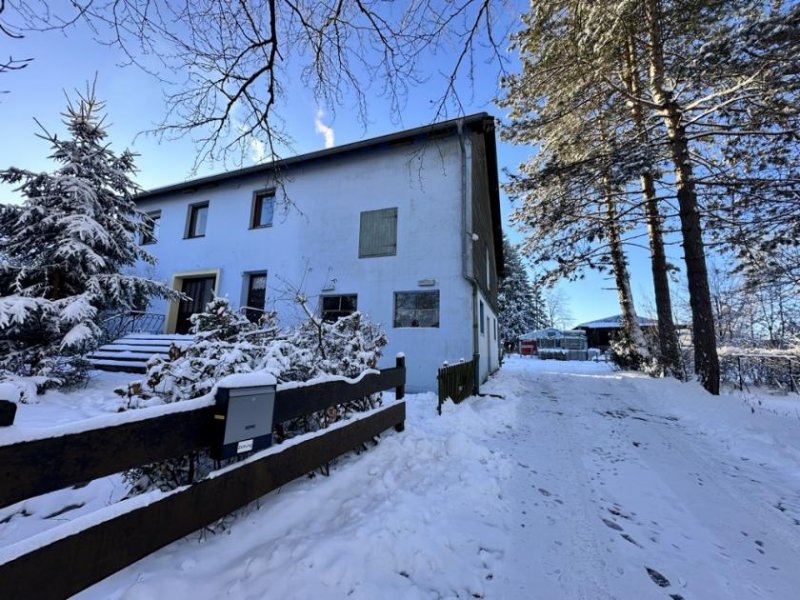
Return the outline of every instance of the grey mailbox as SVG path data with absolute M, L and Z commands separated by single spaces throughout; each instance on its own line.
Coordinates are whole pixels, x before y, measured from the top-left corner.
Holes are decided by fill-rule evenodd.
M 217 390 L 214 418 L 217 439 L 212 448 L 212 455 L 218 459 L 229 458 L 244 453 L 266 448 L 271 445 L 272 437 L 275 394 L 275 385 L 243 387 L 223 387 L 223 382 Z

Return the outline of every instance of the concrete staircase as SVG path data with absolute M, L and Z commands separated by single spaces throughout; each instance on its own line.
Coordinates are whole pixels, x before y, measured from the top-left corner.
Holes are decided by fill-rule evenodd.
M 87 357 L 94 368 L 109 371 L 125 371 L 141 373 L 146 372 L 146 363 L 153 356 L 167 357 L 170 348 L 173 344 L 181 348 L 188 346 L 194 340 L 192 335 L 149 334 L 145 333 L 131 333 L 102 346 Z

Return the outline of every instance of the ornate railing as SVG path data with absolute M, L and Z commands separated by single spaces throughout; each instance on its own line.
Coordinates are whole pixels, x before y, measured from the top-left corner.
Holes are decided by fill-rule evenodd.
M 103 337 L 103 342 L 109 342 L 131 333 L 139 333 L 158 334 L 163 333 L 165 317 L 163 314 L 142 312 L 140 311 L 131 311 L 123 313 L 119 313 L 107 316 L 100 324 L 104 332 Z

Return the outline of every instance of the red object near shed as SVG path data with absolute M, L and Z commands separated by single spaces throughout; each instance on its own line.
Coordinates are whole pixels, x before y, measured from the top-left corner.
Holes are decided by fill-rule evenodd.
M 538 355 L 538 348 L 536 340 L 520 340 L 520 355 Z

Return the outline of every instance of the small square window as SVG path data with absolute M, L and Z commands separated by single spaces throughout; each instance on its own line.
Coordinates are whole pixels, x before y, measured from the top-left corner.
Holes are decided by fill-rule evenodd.
M 274 190 L 268 190 L 255 193 L 253 199 L 251 228 L 260 228 L 272 226 L 273 220 L 275 195 Z
M 439 311 L 440 301 L 439 290 L 434 291 L 414 292 L 395 292 L 395 301 L 394 327 L 398 328 L 405 327 L 439 327 Z
M 160 209 L 155 211 L 151 211 L 146 213 L 142 224 L 140 245 L 154 244 L 158 241 L 160 225 L 161 213 Z
M 192 238 L 201 237 L 205 236 L 207 223 L 209 204 L 208 202 L 190 205 L 187 226 L 186 238 Z
M 347 295 L 322 296 L 322 306 L 321 315 L 324 321 L 333 322 L 341 318 L 349 315 L 353 313 L 357 310 L 357 294 Z

